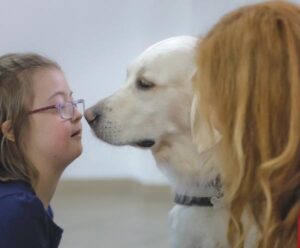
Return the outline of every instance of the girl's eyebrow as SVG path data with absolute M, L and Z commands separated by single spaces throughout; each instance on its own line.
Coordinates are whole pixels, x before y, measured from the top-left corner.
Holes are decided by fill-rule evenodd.
M 62 91 L 58 91 L 56 92 L 50 96 L 47 100 L 49 101 L 50 100 L 56 96 L 58 95 L 65 96 L 66 96 L 66 93 Z M 70 91 L 69 96 L 72 96 L 73 92 L 74 91 Z

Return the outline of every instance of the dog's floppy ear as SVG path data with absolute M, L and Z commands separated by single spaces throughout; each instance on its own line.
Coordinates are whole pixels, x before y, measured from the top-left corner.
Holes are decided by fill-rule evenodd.
M 199 108 L 198 101 L 197 97 L 194 96 L 192 103 L 191 112 L 191 118 L 192 136 L 195 143 L 197 147 L 199 153 L 202 153 L 216 145 L 220 141 L 221 137 L 221 135 L 217 129 L 211 125 L 207 118 L 204 114 Z

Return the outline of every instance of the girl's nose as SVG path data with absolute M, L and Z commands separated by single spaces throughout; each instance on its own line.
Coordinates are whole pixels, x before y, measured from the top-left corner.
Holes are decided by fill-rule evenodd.
M 80 120 L 81 120 L 81 119 L 83 115 L 82 111 L 80 111 L 76 106 L 74 109 L 74 113 L 73 120 L 77 120 L 75 121 Z

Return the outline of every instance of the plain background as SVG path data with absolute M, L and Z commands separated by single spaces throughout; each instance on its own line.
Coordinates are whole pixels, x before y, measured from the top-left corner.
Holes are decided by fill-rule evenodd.
M 150 45 L 168 37 L 180 35 L 191 35 L 199 37 L 204 34 L 225 13 L 239 6 L 260 1 L 240 0 L 113 0 L 0 0 L 0 54 L 15 52 L 38 52 L 56 61 L 62 66 L 71 87 L 74 92 L 74 98 L 84 98 L 88 107 L 102 98 L 108 96 L 121 87 L 125 80 L 126 65 L 135 57 Z M 132 178 L 147 184 L 165 184 L 166 180 L 158 170 L 150 152 L 129 147 L 113 147 L 98 140 L 93 136 L 85 120 L 83 120 L 83 139 L 84 151 L 81 157 L 74 161 L 64 173 L 64 178 L 73 179 L 107 179 Z M 300 2 L 295 0 L 295 4 Z

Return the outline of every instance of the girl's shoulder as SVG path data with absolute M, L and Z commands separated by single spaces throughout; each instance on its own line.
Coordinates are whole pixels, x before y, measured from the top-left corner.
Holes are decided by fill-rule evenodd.
M 41 218 L 45 215 L 45 211 L 42 203 L 35 194 L 29 183 L 24 182 L 20 181 L 9 181 L 7 182 L 0 182 L 0 219 L 4 220 L 7 219 L 14 219 L 18 218 L 20 221 L 23 219 L 28 217 Z
M 25 248 L 40 247 L 58 247 L 63 230 L 53 222 L 51 214 L 49 214 L 49 210 L 45 211 L 43 204 L 36 195 L 30 185 L 26 183 L 18 181 L 13 181 L 9 182 L 0 182 L 0 247 L 21 247 Z

